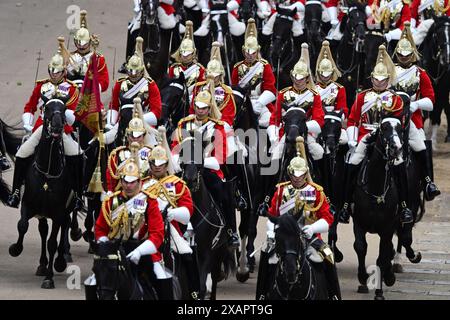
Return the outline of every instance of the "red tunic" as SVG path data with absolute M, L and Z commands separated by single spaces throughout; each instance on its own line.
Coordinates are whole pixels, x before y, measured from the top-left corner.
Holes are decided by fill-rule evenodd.
M 107 66 L 105 59 L 103 55 L 98 55 L 98 80 L 101 87 L 102 92 L 108 91 L 107 90 L 109 86 L 109 74 Z
M 285 187 L 290 184 L 282 183 L 278 185 L 277 184 L 277 188 L 272 198 L 271 203 L 269 210 L 269 214 L 276 217 L 281 215 L 279 209 L 283 201 L 283 191 Z M 333 222 L 334 218 L 330 211 L 329 205 L 326 199 L 323 199 L 322 204 L 318 211 L 314 212 L 315 217 L 314 218 L 315 221 L 322 219 L 326 220 L 330 227 Z M 316 199 L 313 207 L 319 206 L 321 199 L 322 195 L 324 197 L 326 196 L 320 192 L 317 188 L 312 185 L 315 189 Z M 310 185 L 312 184 L 306 183 Z
M 372 124 L 368 118 L 367 113 L 361 114 L 364 103 L 365 95 L 373 90 L 369 89 L 359 93 L 351 109 L 350 114 L 348 118 L 347 127 L 355 126 L 359 127 L 358 142 L 367 134 L 372 131 L 363 126 L 363 124 Z M 391 106 L 387 106 L 393 108 L 392 116 L 401 119 L 403 118 L 403 101 L 399 96 L 392 92 L 393 96 Z
M 213 149 L 211 153 L 211 156 L 215 157 L 220 165 L 222 165 L 226 162 L 227 148 L 227 141 L 224 127 L 222 121 L 209 119 L 207 120 L 215 122 L 213 137 L 214 135 Z M 187 117 L 180 120 L 178 124 L 176 136 L 172 143 L 171 148 L 173 150 L 177 147 L 182 139 L 182 134 L 183 130 L 190 130 L 189 127 L 191 125 L 195 122 L 195 115 L 191 115 Z M 211 171 L 217 174 L 220 179 L 224 179 L 224 175 L 221 169 L 217 170 L 211 170 Z M 179 151 L 175 151 L 175 153 L 179 153 Z
M 395 28 L 400 28 L 402 31 L 404 27 L 404 22 L 409 21 L 411 21 L 411 16 L 412 18 L 411 12 L 410 5 L 403 2 L 403 7 L 402 7 L 400 15 L 401 15 L 397 22 L 395 24 Z M 367 6 L 371 7 L 373 3 L 376 0 L 368 0 Z M 378 0 L 376 1 L 379 2 Z
M 417 27 L 420 23 L 420 16 L 418 11 L 419 7 L 424 0 L 413 0 L 410 6 L 411 15 L 416 21 L 417 22 L 416 25 Z M 448 3 L 449 0 L 444 0 L 444 8 L 447 7 Z M 447 10 L 443 15 L 450 16 L 450 10 Z M 429 6 L 432 7 L 432 4 Z
M 161 112 L 162 108 L 160 92 L 156 82 L 150 79 L 146 79 L 148 80 L 148 89 L 146 93 L 148 96 L 146 100 L 142 102 L 143 112 L 153 112 L 158 120 L 161 116 Z M 118 79 L 115 84 L 112 93 L 112 98 L 110 104 L 110 109 L 115 110 L 119 112 L 120 108 L 120 102 L 119 95 L 120 97 L 122 83 L 129 78 L 125 77 L 124 78 Z M 136 97 L 140 94 L 138 92 L 135 97 Z
M 285 112 L 282 107 L 283 103 L 287 102 L 285 99 L 285 95 L 288 91 L 292 91 L 296 94 L 303 94 L 297 91 L 291 86 L 284 89 L 280 91 L 277 98 L 275 111 L 271 115 L 269 125 L 275 125 L 281 128 L 280 133 L 280 137 L 282 137 L 284 133 L 284 125 L 282 122 L 282 117 Z M 316 91 L 311 91 L 313 94 L 313 100 L 311 104 L 305 107 L 306 111 L 307 120 L 316 120 L 321 128 L 324 124 L 324 112 L 320 96 Z
M 348 116 L 348 111 L 346 95 L 346 91 L 345 87 L 336 83 L 339 89 L 336 97 L 334 101 L 334 111 L 338 111 L 343 110 L 343 113 L 346 119 Z M 322 84 L 318 83 L 319 86 L 323 88 Z M 325 101 L 322 101 L 322 102 L 325 108 Z
M 419 68 L 420 76 L 420 82 L 418 90 L 416 94 L 416 100 L 423 98 L 429 98 L 434 105 L 435 101 L 435 96 L 433 87 L 430 79 L 428 75 L 424 69 Z M 422 110 L 418 109 L 412 114 L 411 119 L 418 129 L 423 128 L 423 121 Z
M 164 225 L 157 201 L 148 197 L 147 198 L 147 212 L 146 210 L 148 224 L 146 224 L 148 235 L 148 239 L 154 244 L 156 248 L 159 248 L 163 242 L 164 236 Z M 97 219 L 95 227 L 95 239 L 97 240 L 103 236 L 108 236 L 110 229 L 104 217 L 103 207 Z M 158 251 L 156 254 L 152 255 L 152 260 L 155 262 L 161 260 L 161 255 Z M 105 200 L 109 204 L 106 208 L 111 208 L 113 200 L 113 196 Z M 123 198 L 120 204 L 127 200 L 122 193 L 118 196 Z M 107 214 L 111 214 L 108 211 Z
M 221 83 L 220 87 L 216 87 L 216 93 L 220 90 L 220 88 L 223 93 L 223 99 L 220 105 L 218 103 L 217 105 L 222 115 L 220 120 L 221 120 L 227 123 L 232 127 L 233 125 L 236 112 L 236 107 L 234 99 L 233 92 L 231 88 Z M 194 114 L 194 106 L 195 98 L 199 91 L 205 86 L 206 82 L 200 82 L 195 84 L 193 91 L 193 96 L 189 110 L 189 114 Z M 217 101 L 217 93 L 216 95 L 216 103 Z
M 206 70 L 204 66 L 198 63 L 196 63 L 199 67 L 199 72 L 198 76 L 194 79 L 189 78 L 185 80 L 188 87 L 195 84 L 195 83 L 205 81 L 206 79 Z M 190 67 L 193 65 L 186 66 L 180 63 L 175 63 L 171 65 L 170 64 L 168 71 L 168 76 L 171 78 L 178 77 L 175 73 L 175 68 L 179 68 L 184 71 L 185 71 Z
M 30 113 L 34 114 L 37 110 L 39 104 L 40 114 L 41 116 L 38 118 L 33 128 L 33 132 L 42 125 L 43 121 L 42 117 L 43 115 L 43 108 L 42 110 L 43 102 L 42 97 L 43 93 L 41 90 L 43 85 L 50 83 L 50 79 L 38 80 L 29 99 L 24 108 L 24 113 Z M 67 109 L 75 111 L 78 101 L 79 95 L 79 91 L 76 85 L 70 81 L 66 80 L 57 86 L 67 86 L 68 88 L 67 92 L 69 97 L 66 103 L 66 107 Z M 73 131 L 73 127 L 66 124 L 64 127 L 64 132 L 68 134 Z M 57 98 L 55 95 L 50 97 L 45 97 L 49 99 Z

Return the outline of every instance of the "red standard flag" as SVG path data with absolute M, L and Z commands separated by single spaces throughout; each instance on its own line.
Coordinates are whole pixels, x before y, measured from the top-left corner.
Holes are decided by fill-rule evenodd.
M 76 119 L 85 125 L 94 135 L 98 133 L 99 129 L 99 119 L 103 106 L 100 97 L 100 93 L 98 77 L 98 65 L 97 56 L 94 51 L 91 57 L 89 66 L 85 76 L 83 85 L 80 94 L 80 98 L 75 113 Z

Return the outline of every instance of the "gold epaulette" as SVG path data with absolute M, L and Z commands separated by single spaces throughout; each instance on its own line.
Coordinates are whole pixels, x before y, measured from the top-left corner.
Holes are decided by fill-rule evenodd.
M 261 58 L 259 61 L 264 65 L 269 64 L 269 62 L 265 59 Z
M 125 76 L 123 77 L 121 77 L 117 79 L 117 82 L 123 82 L 124 81 L 129 77 Z
M 287 182 L 282 182 L 277 184 L 276 187 L 277 188 L 283 187 L 292 183 L 289 181 L 285 181 Z
M 341 84 L 337 82 L 333 82 L 339 89 L 344 87 L 343 86 L 342 84 L 341 86 Z
M 202 81 L 198 82 L 194 85 L 197 87 L 199 87 L 204 85 L 208 82 L 206 81 Z
M 279 91 L 280 94 L 282 94 L 292 89 L 294 87 L 290 86 L 288 87 L 287 87 Z
M 224 121 L 211 118 L 209 118 L 209 120 L 219 125 L 223 126 L 225 123 Z
M 319 93 L 316 89 L 312 88 L 306 88 L 309 90 L 315 95 L 319 95 Z
M 120 196 L 121 191 L 116 191 L 111 194 L 106 196 L 104 200 L 104 202 L 107 202 L 113 198 L 118 196 L 119 194 Z
M 165 177 L 162 179 L 158 181 L 161 183 L 175 183 L 180 182 L 184 184 L 186 184 L 182 179 L 177 176 L 173 175 L 170 175 Z
M 244 62 L 242 61 L 240 61 L 236 63 L 233 67 L 233 68 L 237 68 L 238 67 Z
M 322 192 L 324 190 L 323 187 L 318 184 L 314 182 L 309 182 L 309 184 L 316 188 L 317 191 Z
M 50 80 L 49 78 L 44 78 L 46 79 L 41 79 L 36 81 L 36 83 L 42 83 L 46 82 Z
M 150 77 L 146 77 L 144 78 L 150 82 L 148 83 L 151 83 L 155 81 Z
M 178 125 L 179 126 L 181 126 L 183 123 L 188 122 L 194 119 L 195 118 L 195 114 L 190 114 L 192 115 L 188 115 L 188 116 L 183 118 L 179 120 Z
M 77 86 L 78 89 L 77 83 L 76 85 L 72 80 L 66 79 L 65 81 L 71 84 L 72 85 Z
M 142 192 L 150 198 L 153 199 L 157 199 L 158 196 L 149 192 L 146 190 L 141 190 L 141 192 Z

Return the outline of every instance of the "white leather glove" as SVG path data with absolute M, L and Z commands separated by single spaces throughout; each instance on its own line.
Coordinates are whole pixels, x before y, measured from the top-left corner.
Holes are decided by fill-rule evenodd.
M 272 12 L 271 9 L 270 4 L 266 1 L 260 1 L 259 4 L 257 2 L 259 9 L 259 11 L 261 12 L 262 18 L 260 15 L 260 18 L 264 19 L 270 16 Z
M 307 121 L 306 123 L 308 131 L 308 133 L 319 134 L 321 133 L 321 129 L 320 126 L 317 121 L 313 120 L 309 120 L 311 121 Z
M 273 125 L 270 125 L 267 129 L 267 133 L 270 141 L 272 145 L 278 141 L 278 130 L 277 126 Z
M 233 0 L 232 0 L 227 3 L 227 8 L 228 12 L 230 12 L 238 9 L 239 7 L 239 5 L 237 1 Z
M 220 168 L 220 166 L 217 159 L 214 157 L 208 157 L 204 159 L 204 167 L 210 169 L 215 170 L 219 170 Z
M 411 102 L 410 103 L 410 109 L 411 113 L 414 113 L 417 109 L 418 111 L 419 105 L 417 102 L 418 101 L 413 101 Z
M 260 102 L 257 100 L 252 103 L 253 110 L 256 115 L 260 115 L 260 114 L 262 110 L 265 106 Z
M 366 5 L 365 10 L 366 16 L 369 17 L 372 15 L 372 10 L 370 6 Z
M 167 212 L 167 218 L 169 222 L 173 220 L 174 220 L 181 223 L 185 225 L 188 224 L 188 223 L 190 219 L 190 215 L 189 210 L 185 207 L 179 207 L 177 208 L 169 209 Z
M 127 255 L 127 258 L 135 264 L 137 265 L 142 255 L 149 255 L 154 254 L 158 251 L 152 241 L 148 240 L 145 240 L 141 245 Z
M 34 115 L 31 113 L 27 112 L 22 115 L 23 127 L 27 132 L 28 133 L 32 131 L 33 129 L 33 123 Z
M 269 220 L 268 220 L 266 224 L 267 228 L 267 230 L 266 234 L 269 239 L 273 239 L 275 238 L 274 227 L 275 227 L 273 223 Z
M 327 8 L 327 12 L 330 18 L 330 23 L 333 28 L 334 28 L 338 25 L 339 21 L 337 18 L 338 14 L 338 12 L 337 7 L 333 7 L 335 6 Z
M 311 239 L 314 234 L 318 234 L 327 232 L 329 228 L 328 222 L 324 219 L 319 219 L 319 220 L 310 225 L 305 226 L 301 229 L 305 235 L 307 239 Z
M 148 112 L 144 114 L 143 118 L 146 123 L 151 126 L 156 126 L 158 121 L 154 113 L 152 112 Z
M 390 31 L 384 35 L 387 42 L 390 42 L 392 40 L 399 40 L 401 36 L 402 32 L 399 28 L 397 28 Z
M 66 123 L 71 126 L 75 122 L 75 118 L 74 111 L 69 109 L 68 108 L 65 112 Z
M 433 111 L 433 104 L 430 98 L 426 97 L 424 98 L 423 98 L 413 102 L 411 102 L 410 107 L 411 111 L 413 112 L 411 108 L 411 106 L 414 102 L 417 106 L 417 109 L 420 109 L 424 111 Z
M 97 241 L 97 243 L 102 243 L 107 242 L 109 241 L 108 237 L 104 236 L 101 236 Z
M 348 144 L 348 139 L 347 134 L 345 129 L 341 129 L 341 134 L 339 140 L 339 144 L 344 145 L 344 144 Z
M 356 147 L 357 145 L 357 141 L 352 140 L 351 142 L 349 139 L 348 144 L 349 148 L 352 149 Z
M 355 126 L 351 126 L 346 129 L 348 140 L 348 145 L 351 149 L 356 147 L 358 139 L 358 135 L 359 131 L 357 127 Z

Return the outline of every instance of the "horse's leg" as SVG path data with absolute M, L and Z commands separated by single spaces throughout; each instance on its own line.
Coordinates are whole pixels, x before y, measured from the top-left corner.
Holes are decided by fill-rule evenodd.
M 367 249 L 366 232 L 359 227 L 355 222 L 353 227 L 355 238 L 354 245 L 354 249 L 357 254 L 358 258 L 358 278 L 360 285 L 358 288 L 358 293 L 368 293 L 367 280 L 369 276 L 368 276 L 365 264 L 365 258 L 367 253 Z
M 40 218 L 39 221 L 38 227 L 41 239 L 41 254 L 40 258 L 39 265 L 36 271 L 36 276 L 46 276 L 47 274 L 47 266 L 48 262 L 47 255 L 47 246 L 48 226 L 47 219 L 45 218 Z
M 202 254 L 200 254 L 198 260 L 199 264 L 199 271 L 200 287 L 199 296 L 200 300 L 204 300 L 206 296 L 207 292 L 207 288 L 206 284 L 209 271 L 208 270 L 209 260 L 210 260 L 206 255 Z
M 58 255 L 56 259 L 55 260 L 54 267 L 57 272 L 63 272 L 66 268 L 68 263 L 72 262 L 71 255 L 70 257 L 70 261 L 67 260 L 67 258 L 65 249 L 68 245 L 64 241 L 69 241 L 67 236 L 63 236 L 63 235 L 67 235 L 69 227 L 70 218 L 70 214 L 68 212 L 67 215 L 64 221 L 61 225 L 61 232 L 60 241 L 57 248 Z
M 402 245 L 403 240 L 402 239 L 401 229 L 400 226 L 397 230 L 396 235 L 397 233 L 397 244 L 396 251 L 394 256 L 394 260 L 393 269 L 395 273 L 403 273 L 403 268 L 401 264 Z
M 420 252 L 416 253 L 412 247 L 412 243 L 413 239 L 412 232 L 413 224 L 407 224 L 405 225 L 400 227 L 400 231 L 399 231 L 401 234 L 402 244 L 406 251 L 406 255 L 410 262 L 415 264 L 420 262 L 422 257 Z
M 244 236 L 243 237 L 241 233 L 240 255 L 239 253 L 239 266 L 238 270 L 236 274 L 236 279 L 240 282 L 244 282 L 248 280 L 249 278 L 249 274 L 250 272 L 248 267 L 247 266 L 247 254 L 246 249 L 247 235 Z
M 20 255 L 23 249 L 23 240 L 26 233 L 28 229 L 29 225 L 28 209 L 24 203 L 22 203 L 21 210 L 21 217 L 19 221 L 18 222 L 17 227 L 19 235 L 17 242 L 9 247 L 9 254 L 14 257 L 16 257 Z
M 57 249 L 57 237 L 59 230 L 61 226 L 61 221 L 60 223 L 61 218 L 52 220 L 52 228 L 49 239 L 48 238 L 47 244 L 49 256 L 49 262 L 47 267 L 48 271 L 46 276 L 40 288 L 47 289 L 55 289 L 53 278 L 54 273 L 53 270 L 54 256 Z
M 392 265 L 392 261 L 394 254 L 394 249 L 392 241 L 393 232 L 389 232 L 381 234 L 380 235 L 379 252 L 379 256 L 377 260 L 377 265 L 380 269 L 381 275 L 376 281 L 378 285 L 375 291 L 375 300 L 384 300 L 382 285 L 383 281 L 388 286 L 392 286 L 396 280 Z

